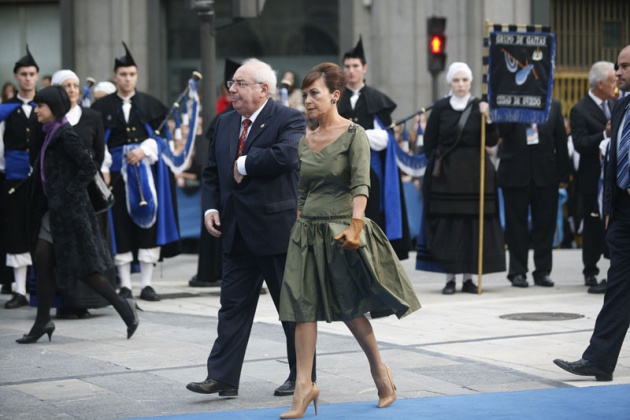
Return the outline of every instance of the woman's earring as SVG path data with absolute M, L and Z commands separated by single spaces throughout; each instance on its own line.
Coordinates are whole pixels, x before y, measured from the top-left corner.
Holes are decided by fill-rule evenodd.
M 333 99 L 335 98 L 331 99 L 331 102 L 332 104 L 336 104 L 337 103 L 337 99 Z

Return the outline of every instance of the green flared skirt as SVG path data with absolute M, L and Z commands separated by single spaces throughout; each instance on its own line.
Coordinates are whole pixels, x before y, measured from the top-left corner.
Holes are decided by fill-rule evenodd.
M 280 300 L 280 320 L 285 321 L 307 322 L 318 321 L 339 321 L 350 320 L 369 312 L 373 319 L 394 314 L 400 319 L 421 307 L 408 278 L 386 236 L 377 224 L 366 218 L 361 235 L 359 250 L 349 251 L 340 248 L 340 242 L 332 239 L 349 227 L 351 217 L 337 218 L 302 218 L 295 223 L 291 233 Z

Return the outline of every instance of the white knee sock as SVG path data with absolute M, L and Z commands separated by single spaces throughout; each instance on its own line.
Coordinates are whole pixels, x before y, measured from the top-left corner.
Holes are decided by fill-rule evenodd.
M 26 279 L 28 266 L 21 266 L 19 267 L 14 267 L 15 291 L 17 293 L 26 296 Z
M 151 286 L 152 278 L 154 267 L 153 263 L 145 262 L 140 262 L 141 270 L 141 282 L 142 288 L 146 287 L 147 286 Z
M 451 273 L 447 273 L 446 276 L 446 281 L 447 283 L 451 281 L 456 281 L 455 274 Z
M 118 272 L 121 283 L 121 288 L 126 287 L 124 288 L 132 289 L 131 282 L 131 263 L 123 263 L 117 264 Z

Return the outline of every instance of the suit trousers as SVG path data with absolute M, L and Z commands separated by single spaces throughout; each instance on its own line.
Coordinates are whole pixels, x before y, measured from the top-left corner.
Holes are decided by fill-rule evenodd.
M 584 276 L 596 276 L 600 273 L 597 264 L 603 253 L 605 242 L 605 237 L 604 226 L 599 214 L 596 194 L 583 194 L 583 226 L 582 249 L 583 271 Z
M 222 258 L 223 260 L 221 239 L 210 235 L 206 228 L 203 219 L 201 225 L 201 232 L 198 244 L 198 264 L 196 281 L 199 283 L 211 283 L 221 280 L 222 274 Z
M 243 364 L 263 281 L 267 284 L 270 293 L 277 310 L 279 306 L 279 299 L 286 259 L 286 254 L 270 255 L 254 255 L 248 248 L 237 227 L 232 252 L 223 254 L 223 272 L 221 288 L 221 307 L 218 314 L 217 336 L 207 362 L 208 379 L 214 379 L 238 388 Z M 289 379 L 296 380 L 295 322 L 282 322 L 286 340 L 287 355 L 290 369 Z
M 505 213 L 505 237 L 509 253 L 509 265 L 508 278 L 512 279 L 516 275 L 525 275 L 528 271 L 528 251 L 531 243 L 534 253 L 534 261 L 535 269 L 533 273 L 534 279 L 552 272 L 552 252 L 554 235 L 556 231 L 556 225 L 558 205 L 558 187 L 538 187 L 531 183 L 528 187 L 502 187 Z M 529 227 L 528 218 L 530 207 L 531 209 L 531 233 Z
M 630 195 L 624 191 L 614 207 L 613 216 L 610 220 L 606 236 L 606 240 L 610 251 L 610 265 L 607 276 L 607 285 L 603 305 L 597 317 L 590 344 L 583 354 L 583 358 L 590 361 L 611 372 L 615 369 L 622 346 L 630 325 Z

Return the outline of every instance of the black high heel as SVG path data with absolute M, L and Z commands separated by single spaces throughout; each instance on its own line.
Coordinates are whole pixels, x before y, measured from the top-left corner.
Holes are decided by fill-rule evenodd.
M 132 337 L 139 325 L 139 319 L 137 313 L 135 300 L 127 298 L 125 300 L 132 312 L 132 319 L 128 320 L 123 318 L 127 326 L 127 339 L 130 339 Z
M 43 327 L 35 329 L 36 325 L 34 325 L 30 332 L 22 337 L 23 338 L 16 339 L 16 342 L 22 344 L 28 344 L 37 342 L 44 334 L 47 334 L 50 342 L 53 333 L 55 329 L 55 325 L 53 321 L 49 320 Z

